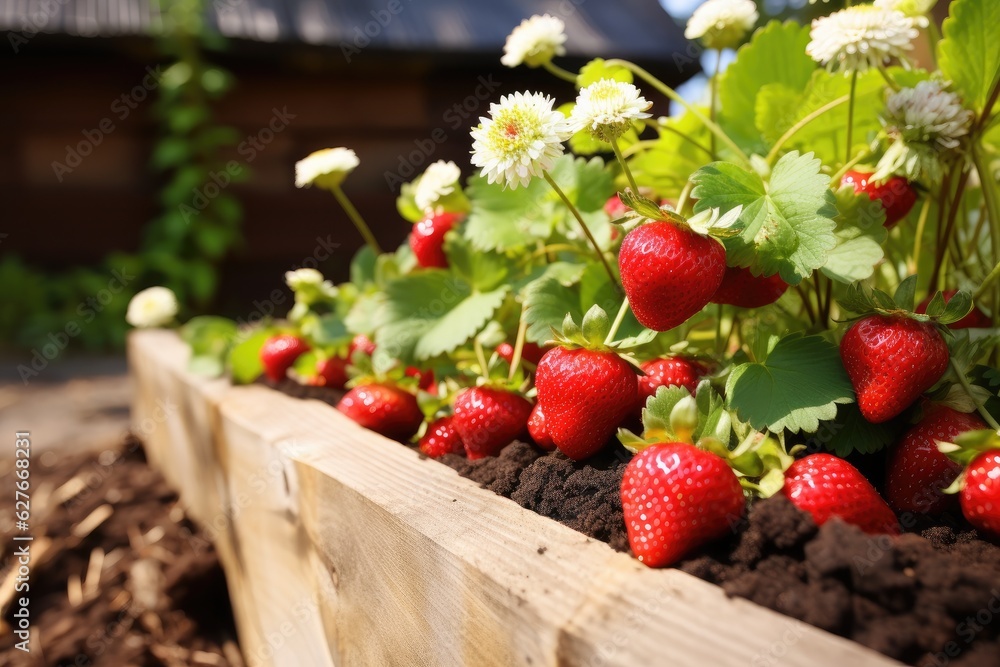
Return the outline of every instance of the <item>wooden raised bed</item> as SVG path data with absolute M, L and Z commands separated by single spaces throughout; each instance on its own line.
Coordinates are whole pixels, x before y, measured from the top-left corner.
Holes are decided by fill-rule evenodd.
M 186 346 L 170 331 L 144 331 L 131 334 L 128 349 L 136 390 L 132 419 L 146 442 L 150 459 L 177 489 L 191 516 L 209 530 L 226 571 L 242 645 L 249 665 L 303 666 L 348 665 L 679 665 L 732 666 L 899 665 L 869 649 L 742 600 L 727 598 L 719 588 L 677 570 L 652 570 L 605 545 L 483 489 L 448 468 L 354 424 L 322 402 L 295 399 L 261 386 L 235 387 L 188 373 Z

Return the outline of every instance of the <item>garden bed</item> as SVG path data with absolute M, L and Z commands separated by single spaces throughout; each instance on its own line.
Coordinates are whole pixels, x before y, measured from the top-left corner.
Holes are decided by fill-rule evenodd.
M 234 387 L 187 372 L 188 348 L 172 333 L 154 331 L 132 334 L 128 347 L 137 387 L 133 418 L 146 434 L 151 463 L 160 467 L 216 544 L 229 581 L 237 625 L 248 663 L 264 665 L 381 664 L 392 658 L 413 664 L 456 665 L 528 664 L 621 665 L 662 661 L 666 651 L 677 664 L 888 665 L 896 663 L 862 646 L 738 598 L 679 569 L 652 570 L 601 543 L 502 498 L 409 449 L 359 427 L 321 402 L 295 399 L 262 386 Z

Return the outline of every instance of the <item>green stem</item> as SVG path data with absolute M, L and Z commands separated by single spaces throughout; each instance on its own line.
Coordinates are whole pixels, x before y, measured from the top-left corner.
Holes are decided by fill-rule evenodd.
M 897 92 L 901 90 L 901 86 L 893 79 L 886 68 L 883 64 L 878 64 L 878 70 L 887 84 L 893 91 Z
M 722 338 L 722 331 L 723 309 L 724 307 L 721 303 L 716 305 L 716 317 L 715 336 L 716 350 L 717 354 L 721 356 L 725 351 L 721 346 L 725 344 Z
M 996 265 L 976 291 L 973 299 L 979 299 L 986 293 L 986 289 L 997 279 L 1000 268 L 1000 195 L 997 191 L 997 185 L 977 145 L 972 145 L 972 158 L 979 175 L 979 179 L 982 184 L 983 199 L 987 209 L 987 214 L 989 218 L 992 248 Z M 994 322 L 997 321 L 998 313 L 994 312 Z M 998 310 L 994 306 L 994 311 Z
M 622 323 L 628 311 L 629 303 L 627 296 L 623 301 L 623 302 L 609 331 L 609 332 L 604 341 L 604 345 L 607 346 L 613 342 Z
M 925 197 L 920 213 L 916 230 L 912 256 L 912 262 L 910 266 L 910 273 L 915 275 L 918 271 L 922 240 L 930 210 L 930 197 Z
M 801 299 L 804 309 L 812 324 L 816 324 L 816 317 L 811 301 L 803 289 L 801 285 L 796 285 L 794 289 Z
M 977 411 L 990 426 L 994 431 L 1000 431 L 1000 425 L 976 398 L 965 374 L 959 367 L 953 356 L 949 361 L 960 383 L 965 391 L 976 407 Z
M 722 51 L 717 49 L 713 75 L 710 81 L 710 121 L 716 122 L 716 109 L 717 95 L 718 79 L 721 63 Z M 716 153 L 716 138 L 714 134 L 710 136 L 710 142 L 711 156 L 714 161 L 717 158 Z
M 628 61 L 617 59 L 612 59 L 605 62 L 608 67 L 620 66 L 626 68 L 644 80 L 669 99 L 679 104 L 703 123 L 709 131 L 734 152 L 740 160 L 747 165 L 751 165 L 749 158 L 739 147 L 717 124 L 696 108 L 690 104 L 671 88 L 644 69 Z
M 812 112 L 803 118 L 794 125 L 780 137 L 766 157 L 766 161 L 772 165 L 777 157 L 780 150 L 795 134 L 807 125 L 827 112 L 850 100 L 850 95 L 845 95 L 826 104 Z
M 942 262 L 955 226 L 961 201 L 970 173 L 969 168 L 963 168 L 948 212 L 948 216 L 943 233 L 939 239 L 935 257 L 935 264 L 930 283 L 930 290 L 934 289 L 941 271 Z
M 545 69 L 557 77 L 567 81 L 576 85 L 577 81 L 577 76 L 571 72 L 560 67 L 549 60 L 542 65 Z
M 614 273 L 603 252 L 586 224 L 577 208 L 558 185 L 547 172 L 543 172 L 543 176 L 570 211 L 576 219 L 593 248 L 598 258 L 602 264 L 610 279 L 612 284 L 620 288 L 620 284 Z
M 847 127 L 846 133 L 847 135 L 845 163 L 851 160 L 853 140 L 854 113 L 858 73 L 856 69 L 851 76 L 848 106 Z
M 619 145 L 617 138 L 613 138 L 610 143 L 612 149 L 626 176 L 632 190 L 635 195 L 639 195 L 639 189 L 632 173 L 628 165 L 625 160 Z
M 479 338 L 477 336 L 473 338 L 473 344 L 476 357 L 480 366 L 480 374 L 485 377 L 488 371 L 488 363 Z
M 693 182 L 689 180 L 685 184 L 678 198 L 676 209 L 677 213 L 681 213 L 688 200 L 690 193 L 693 188 Z
M 678 136 L 703 152 L 710 157 L 713 155 L 710 149 L 688 135 L 681 132 L 675 128 L 668 125 L 661 125 L 658 126 L 658 130 L 670 132 Z M 626 149 L 625 153 L 629 155 L 629 149 Z M 656 143 L 655 141 L 651 143 Z
M 366 242 L 376 255 L 380 255 L 382 251 L 375 237 L 361 215 L 347 197 L 339 185 L 331 187 L 334 195 L 343 209 Z
M 512 382 L 517 369 L 520 364 L 526 334 L 527 322 L 524 316 L 524 310 L 522 306 L 522 310 L 512 358 L 508 375 L 508 382 Z
M 870 156 L 870 151 L 864 150 L 857 156 L 848 162 L 837 172 L 833 176 L 831 180 L 832 186 L 835 189 L 839 189 L 841 180 L 846 173 L 858 164 Z
M 625 157 L 629 157 L 638 153 L 645 149 L 654 147 L 660 142 L 655 139 L 648 139 L 635 142 L 622 151 Z

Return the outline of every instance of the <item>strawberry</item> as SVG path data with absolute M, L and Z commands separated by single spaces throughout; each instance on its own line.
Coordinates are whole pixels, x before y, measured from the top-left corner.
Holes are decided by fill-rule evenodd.
M 623 420 L 633 411 L 637 401 L 637 384 L 635 372 L 627 362 L 614 352 L 554 347 L 543 356 L 536 370 L 536 384 L 539 405 L 544 412 L 545 425 L 552 440 L 561 452 L 576 461 L 588 458 L 603 448 Z
M 407 440 L 415 434 L 423 421 L 423 415 L 414 395 L 392 384 L 376 384 L 358 385 L 348 391 L 337 405 L 338 410 L 362 426 L 392 439 L 403 441 Z
M 658 388 L 662 386 L 676 386 L 683 387 L 694 395 L 698 383 L 701 377 L 709 372 L 707 368 L 699 362 L 692 359 L 680 356 L 675 356 L 655 359 L 641 363 L 641 369 L 647 374 L 638 378 L 639 397 L 641 405 L 645 405 L 646 400 L 655 394 Z
M 631 209 L 621 201 L 617 194 L 614 194 L 608 199 L 604 205 L 604 210 L 611 220 L 615 220 L 625 215 Z
M 888 502 L 896 511 L 933 514 L 944 512 L 953 505 L 954 496 L 945 495 L 942 490 L 950 485 L 961 472 L 961 465 L 951 460 L 937 448 L 937 441 L 951 442 L 959 435 L 967 431 L 984 429 L 988 427 L 977 415 L 962 413 L 945 406 L 937 406 L 934 410 L 925 415 L 921 421 L 909 430 L 890 452 L 885 493 Z
M 992 327 L 992 320 L 976 306 L 968 314 L 961 319 L 948 325 L 950 329 L 979 328 L 985 328 Z M 914 312 L 924 314 L 934 294 L 931 294 L 918 305 Z M 957 290 L 947 290 L 941 293 L 946 305 L 957 292 Z
M 899 315 L 871 314 L 852 324 L 840 343 L 841 358 L 857 394 L 858 405 L 863 416 L 871 423 L 885 422 L 901 413 L 942 377 L 948 367 L 949 355 L 947 345 L 935 325 Z
M 355 351 L 360 350 L 366 355 L 371 356 L 374 352 L 376 348 L 375 344 L 364 334 L 357 334 L 350 342 L 348 350 L 348 358 L 352 357 Z
M 809 513 L 818 526 L 835 516 L 871 534 L 899 534 L 899 528 L 897 520 L 893 512 L 868 481 L 856 468 L 846 461 L 831 454 L 821 453 L 807 456 L 794 462 L 785 472 L 785 479 L 782 493 L 799 509 Z
M 642 225 L 632 230 L 623 240 L 619 256 L 619 264 L 623 286 L 635 317 L 646 327 L 659 331 L 666 331 L 683 323 L 707 304 L 721 284 L 725 271 L 725 249 L 715 238 L 700 235 L 689 228 L 668 222 L 658 221 Z
M 453 228 L 464 216 L 460 214 L 448 212 L 442 212 L 435 214 L 431 214 L 417 222 L 414 226 L 409 240 L 411 248 L 416 258 L 418 265 L 424 268 L 448 268 L 448 261 L 443 248 L 445 234 Z
M 639 452 L 627 465 L 622 482 L 621 495 L 624 517 L 631 549 L 638 559 L 651 568 L 670 565 L 700 546 L 726 535 L 742 516 L 745 509 L 744 496 L 738 478 L 722 458 L 686 443 L 655 444 Z
M 528 432 L 533 441 L 542 449 L 546 451 L 554 451 L 556 446 L 546 428 L 544 414 L 540 404 L 536 403 L 528 419 L 527 426 Z
M 732 305 L 743 308 L 757 308 L 772 304 L 782 296 L 789 286 L 777 273 L 771 276 L 755 276 L 748 268 L 727 267 L 721 285 L 711 300 L 712 303 Z
M 430 458 L 438 458 L 446 454 L 465 454 L 463 443 L 454 425 L 454 416 L 444 416 L 429 424 L 427 431 L 418 444 L 419 451 Z
M 310 350 L 309 345 L 300 337 L 288 334 L 282 334 L 268 338 L 260 350 L 259 355 L 266 377 L 273 382 L 278 382 L 286 378 L 288 370 L 299 356 Z
M 454 402 L 454 426 L 463 442 L 469 459 L 473 460 L 489 456 L 494 456 L 515 439 L 523 436 L 526 432 L 527 421 L 533 407 L 531 403 L 523 397 L 513 392 L 498 388 L 484 386 L 465 389 L 456 396 Z
M 412 366 L 408 366 L 405 370 L 405 376 L 417 378 L 418 388 L 431 393 L 436 393 L 435 384 L 435 375 L 433 369 L 429 369 L 424 371 Z
M 529 342 L 524 342 L 522 349 L 521 359 L 537 366 L 543 355 L 550 348 L 543 348 L 537 344 Z M 498 355 L 510 364 L 513 360 L 514 350 L 514 346 L 506 342 L 502 342 L 497 348 Z
M 852 170 L 845 173 L 841 180 L 841 185 L 852 185 L 856 194 L 868 194 L 869 199 L 880 202 L 885 212 L 885 228 L 892 228 L 910 212 L 918 198 L 917 193 L 908 180 L 898 176 L 891 177 L 881 184 L 877 184 L 870 180 L 873 173 Z
M 317 384 L 335 389 L 343 389 L 348 380 L 347 369 L 348 363 L 347 359 L 340 357 L 331 357 L 327 359 L 319 361 L 317 365 Z
M 1000 536 L 1000 450 L 992 449 L 979 454 L 968 466 L 963 487 L 959 494 L 959 501 L 965 518 L 978 530 L 993 536 Z

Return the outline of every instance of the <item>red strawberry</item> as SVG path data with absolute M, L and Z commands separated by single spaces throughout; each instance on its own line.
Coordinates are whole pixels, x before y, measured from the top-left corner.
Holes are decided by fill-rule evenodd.
M 343 389 L 348 380 L 347 370 L 348 362 L 346 359 L 339 357 L 331 357 L 317 363 L 317 374 L 318 384 L 336 389 Z
M 433 393 L 437 393 L 435 388 L 434 390 L 435 376 L 433 369 L 429 369 L 424 371 L 412 366 L 408 366 L 405 370 L 405 376 L 417 378 L 419 389 Z
M 946 343 L 934 325 L 898 315 L 873 314 L 854 322 L 840 343 L 841 358 L 857 394 L 858 405 L 863 416 L 871 423 L 885 422 L 901 413 L 942 377 L 948 367 L 949 355 Z
M 424 268 L 448 268 L 448 261 L 443 248 L 445 234 L 449 231 L 464 217 L 460 214 L 447 212 L 432 214 L 415 223 L 410 238 L 410 246 L 416 258 L 418 265 Z
M 605 446 L 620 424 L 634 409 L 637 401 L 637 387 L 636 374 L 630 365 L 616 353 L 556 347 L 544 354 L 536 370 L 536 385 L 539 403 L 544 411 L 546 428 L 557 448 L 572 459 L 581 460 L 592 456 Z
M 768 277 L 762 276 L 755 276 L 748 268 L 727 267 L 721 285 L 711 300 L 712 303 L 732 305 L 743 308 L 757 308 L 772 304 L 780 298 L 789 287 L 777 274 Z
M 407 440 L 415 434 L 423 421 L 423 415 L 413 394 L 393 385 L 385 384 L 359 385 L 348 391 L 337 405 L 337 409 L 362 426 L 390 438 L 402 441 Z
M 537 344 L 529 342 L 523 343 L 521 359 L 537 366 L 542 357 L 549 348 L 543 348 Z M 502 342 L 497 348 L 498 355 L 510 364 L 513 360 L 514 350 L 514 346 L 506 342 Z
M 893 512 L 868 481 L 856 468 L 846 461 L 831 454 L 820 453 L 807 456 L 794 462 L 785 472 L 785 480 L 782 492 L 797 508 L 810 514 L 818 526 L 835 516 L 871 534 L 899 534 L 899 528 L 897 520 Z
M 285 379 L 288 370 L 299 356 L 310 350 L 309 345 L 302 339 L 293 335 L 283 334 L 274 336 L 266 340 L 260 351 L 259 356 L 263 366 L 265 375 L 273 382 L 278 382 Z
M 621 201 L 617 194 L 610 197 L 606 202 L 603 208 L 611 220 L 615 220 L 625 215 L 631 209 Z
M 637 320 L 650 329 L 665 331 L 680 325 L 707 305 L 721 284 L 725 270 L 725 249 L 716 239 L 700 235 L 688 228 L 661 221 L 642 225 L 632 230 L 623 240 L 619 256 L 619 264 L 623 286 Z
M 979 328 L 985 328 L 992 327 L 992 322 L 990 318 L 977 307 L 974 307 L 966 316 L 959 320 L 948 325 L 949 329 Z M 934 294 L 931 294 L 918 305 L 915 312 L 922 314 L 927 312 L 926 311 Z M 958 290 L 947 290 L 942 292 L 945 303 L 948 303 Z
M 684 387 L 693 395 L 701 377 L 708 373 L 708 369 L 698 361 L 680 356 L 654 359 L 641 364 L 641 368 L 647 375 L 638 377 L 639 395 L 640 402 L 644 406 L 647 399 L 655 394 L 658 388 L 662 386 L 675 386 Z
M 475 387 L 464 390 L 456 396 L 454 403 L 454 425 L 464 443 L 468 458 L 472 460 L 496 455 L 511 442 L 525 434 L 527 421 L 532 409 L 532 404 L 520 395 L 503 389 L 488 387 Z
M 950 485 L 962 470 L 960 464 L 954 462 L 938 450 L 937 441 L 952 442 L 959 434 L 988 427 L 977 415 L 962 413 L 945 406 L 938 406 L 908 431 L 890 453 L 885 494 L 888 502 L 896 511 L 933 514 L 947 511 L 954 503 L 955 497 L 944 494 L 942 490 Z
M 1000 536 L 1000 450 L 989 450 L 978 455 L 967 468 L 964 485 L 959 495 L 959 500 L 964 516 L 976 529 L 994 536 Z
M 375 344 L 364 334 L 357 334 L 350 342 L 348 350 L 348 358 L 352 357 L 355 351 L 360 350 L 366 355 L 371 356 L 374 352 L 376 348 Z
M 845 173 L 841 180 L 841 185 L 853 185 L 856 194 L 864 193 L 873 201 L 879 201 L 885 211 L 885 219 L 884 226 L 890 228 L 894 226 L 908 214 L 913 207 L 918 197 L 915 189 L 906 179 L 896 176 L 891 177 L 881 184 L 877 184 L 871 181 L 872 173 L 851 170 Z
M 542 449 L 548 451 L 554 451 L 556 446 L 546 428 L 544 415 L 540 404 L 536 403 L 530 415 L 527 423 L 527 427 L 529 434 L 534 442 Z
M 700 546 L 726 535 L 742 516 L 745 509 L 744 495 L 737 477 L 722 458 L 685 443 L 669 443 L 650 446 L 634 457 L 626 467 L 621 488 L 621 499 L 630 546 L 637 558 L 651 568 L 670 565 Z
M 419 440 L 418 450 L 430 458 L 438 458 L 446 454 L 464 454 L 465 450 L 460 436 L 455 428 L 453 416 L 446 416 L 436 420 L 429 425 L 426 434 Z

